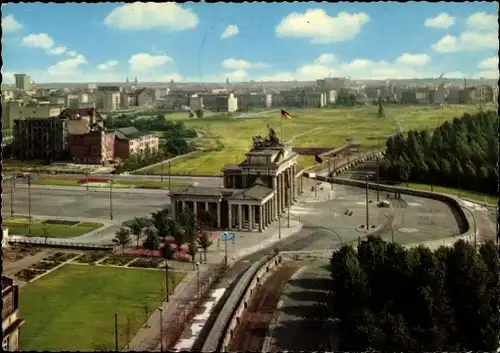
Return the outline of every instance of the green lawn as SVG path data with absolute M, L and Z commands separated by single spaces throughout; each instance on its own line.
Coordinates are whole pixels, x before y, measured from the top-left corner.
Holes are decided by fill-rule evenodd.
M 433 191 L 452 195 L 470 199 L 491 204 L 496 206 L 498 199 L 498 197 L 490 195 L 466 190 L 462 190 L 451 188 L 444 187 L 440 186 L 433 186 Z M 416 189 L 420 190 L 431 191 L 431 186 L 426 184 L 420 184 L 410 183 L 408 184 L 401 184 L 401 186 L 408 187 L 412 189 Z
M 168 189 L 169 185 L 168 181 L 168 177 L 165 177 L 163 182 L 159 181 L 151 181 L 129 180 L 123 180 L 117 181 L 113 184 L 113 188 L 132 188 L 155 189 Z M 71 186 L 86 186 L 77 182 L 81 179 L 59 178 L 41 178 L 39 179 L 33 180 L 32 184 L 43 185 Z M 176 187 L 189 186 L 192 184 L 185 182 L 171 180 L 171 187 Z M 104 187 L 110 187 L 105 185 L 99 186 L 95 186 L 93 185 L 89 188 Z M 164 168 L 165 173 L 166 168 Z
M 104 225 L 100 223 L 93 224 L 86 222 L 83 224 L 72 225 L 60 224 L 46 224 L 41 220 L 33 219 L 31 227 L 31 234 L 29 234 L 29 224 L 27 219 L 23 218 L 16 218 L 14 219 L 5 219 L 1 222 L 3 226 L 9 229 L 9 234 L 18 235 L 26 235 L 34 237 L 45 237 L 45 235 L 52 238 L 68 238 L 80 236 L 102 227 Z
M 304 135 L 294 140 L 294 147 L 337 147 L 343 144 L 348 137 L 355 136 L 355 144 L 360 144 L 360 150 L 364 151 L 385 146 L 385 136 L 397 131 L 397 122 L 403 125 L 404 131 L 415 129 L 434 128 L 446 121 L 462 115 L 466 112 L 472 113 L 476 111 L 476 106 L 447 106 L 439 108 L 416 106 L 389 105 L 385 107 L 386 117 L 382 119 L 376 119 L 377 107 L 372 106 L 356 109 L 288 109 L 293 119 L 283 121 L 283 133 L 284 137 L 280 136 L 281 140 L 288 141 L 294 136 L 316 127 L 320 129 L 308 134 Z M 265 125 L 270 124 L 279 135 L 282 121 L 279 112 L 262 115 L 262 118 L 242 119 L 234 119 L 228 116 L 217 116 L 200 119 L 192 119 L 186 114 L 184 118 L 180 115 L 175 120 L 182 120 L 187 128 L 193 128 L 212 140 L 217 137 L 223 147 L 222 151 L 202 152 L 194 156 L 180 159 L 172 163 L 171 168 L 172 174 L 199 175 L 219 175 L 224 165 L 243 161 L 245 154 L 252 145 L 252 136 L 259 135 L 267 135 L 268 131 Z M 203 145 L 212 145 L 213 141 L 204 143 L 202 138 L 196 144 Z M 153 168 L 143 173 L 159 173 L 158 168 Z
M 118 334 L 119 350 L 123 349 L 127 343 L 127 317 L 130 321 L 130 340 L 146 320 L 146 307 L 149 314 L 159 306 L 164 296 L 164 273 L 160 271 L 73 265 L 69 264 L 21 288 L 20 295 L 21 317 L 26 320 L 21 330 L 22 350 L 45 351 L 92 351 L 99 347 L 107 351 L 114 350 L 114 314 L 118 313 Z M 182 274 L 175 273 L 177 285 L 182 279 Z

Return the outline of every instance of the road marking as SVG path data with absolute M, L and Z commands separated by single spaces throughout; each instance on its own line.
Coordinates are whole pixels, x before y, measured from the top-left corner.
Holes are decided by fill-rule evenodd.
M 413 202 L 408 202 L 407 205 L 412 206 L 418 207 L 416 206 L 421 206 L 421 204 Z
M 418 229 L 412 228 L 399 228 L 398 231 L 400 232 L 407 233 L 411 233 L 418 232 Z

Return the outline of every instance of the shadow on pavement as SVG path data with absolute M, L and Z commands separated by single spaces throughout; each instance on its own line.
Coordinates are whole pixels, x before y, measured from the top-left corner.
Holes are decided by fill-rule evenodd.
M 317 321 L 315 320 L 323 321 L 325 317 L 326 310 L 326 306 L 321 304 L 315 304 L 313 305 L 299 305 L 282 307 L 282 312 L 288 315 L 293 316 L 299 318 L 307 318 L 312 320 L 310 321 Z
M 315 290 L 329 290 L 331 286 L 331 284 L 330 279 L 326 278 L 301 278 L 299 279 L 293 279 L 289 281 L 290 285 L 304 289 Z
M 296 301 L 303 301 L 321 303 L 325 303 L 328 299 L 328 292 L 324 291 L 317 291 L 305 290 L 307 291 L 293 292 L 285 294 L 287 297 Z
M 274 329 L 275 334 L 274 347 L 279 348 L 280 351 L 307 351 L 311 352 L 316 351 L 320 351 L 322 347 L 321 333 L 323 325 L 323 321 L 314 321 L 305 319 L 303 320 L 296 320 L 284 322 Z M 293 335 L 289 332 L 300 332 L 300 335 Z

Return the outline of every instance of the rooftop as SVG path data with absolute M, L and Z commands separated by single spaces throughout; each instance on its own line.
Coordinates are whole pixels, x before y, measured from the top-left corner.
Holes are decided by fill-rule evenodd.
M 126 128 L 121 128 L 114 131 L 116 137 L 121 140 L 133 140 L 144 136 L 151 135 L 151 133 L 147 132 L 142 132 L 138 130 L 134 127 L 124 127 Z

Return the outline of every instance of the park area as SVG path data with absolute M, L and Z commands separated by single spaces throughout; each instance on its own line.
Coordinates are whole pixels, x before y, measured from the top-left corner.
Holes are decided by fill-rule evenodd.
M 2 220 L 2 227 L 8 228 L 11 235 L 19 235 L 35 237 L 66 238 L 81 236 L 97 229 L 103 226 L 103 223 L 93 222 L 86 222 L 62 220 L 54 220 L 32 219 L 31 222 L 31 233 L 30 230 L 30 223 L 28 218 L 6 218 Z
M 401 185 L 401 186 L 413 189 L 443 193 L 459 197 L 460 198 L 466 198 L 477 201 L 487 203 L 493 205 L 497 205 L 498 197 L 482 193 L 460 189 L 451 188 L 439 186 L 433 186 L 426 184 L 405 183 Z
M 118 320 L 118 342 L 120 351 L 128 342 L 145 322 L 147 317 L 159 306 L 165 295 L 165 275 L 163 271 L 146 270 L 137 268 L 120 268 L 104 266 L 91 266 L 67 264 L 22 287 L 20 293 L 20 305 L 25 323 L 21 331 L 21 339 L 23 350 L 30 351 L 109 351 L 115 349 L 114 316 L 116 312 Z M 180 283 L 184 274 L 170 272 L 175 284 Z
M 222 167 L 226 164 L 242 163 L 252 143 L 252 137 L 256 135 L 267 135 L 268 131 L 266 125 L 269 124 L 278 133 L 280 140 L 288 141 L 301 134 L 293 142 L 293 147 L 313 148 L 322 147 L 333 148 L 343 145 L 348 137 L 354 137 L 354 143 L 360 145 L 360 151 L 367 151 L 385 147 L 386 136 L 401 130 L 405 132 L 412 129 L 433 129 L 446 121 L 462 115 L 466 112 L 472 113 L 476 111 L 476 106 L 447 106 L 439 107 L 388 105 L 385 109 L 386 118 L 376 118 L 377 106 L 369 106 L 360 108 L 316 109 L 288 109 L 293 118 L 283 121 L 283 136 L 279 136 L 282 122 L 279 111 L 269 114 L 263 114 L 262 118 L 236 119 L 230 115 L 224 116 L 218 115 L 201 119 L 191 118 L 186 114 L 182 120 L 187 128 L 193 128 L 205 137 L 196 142 L 201 146 L 221 146 L 219 151 L 200 152 L 175 161 L 171 165 L 171 173 L 175 175 L 220 175 Z M 299 163 L 303 168 L 314 164 L 314 156 L 300 156 Z M 161 174 L 161 167 L 151 167 L 140 174 Z M 180 115 L 176 120 L 181 120 Z
M 45 177 L 32 180 L 32 184 L 41 185 L 70 186 L 76 186 L 94 188 L 110 188 L 111 184 L 110 183 L 111 179 L 103 178 L 83 178 L 61 177 L 53 176 L 55 177 Z M 173 187 L 191 186 L 191 183 L 171 180 L 170 185 L 167 177 L 162 181 L 134 180 L 122 180 L 112 182 L 112 188 L 141 189 L 168 189 L 169 185 Z

